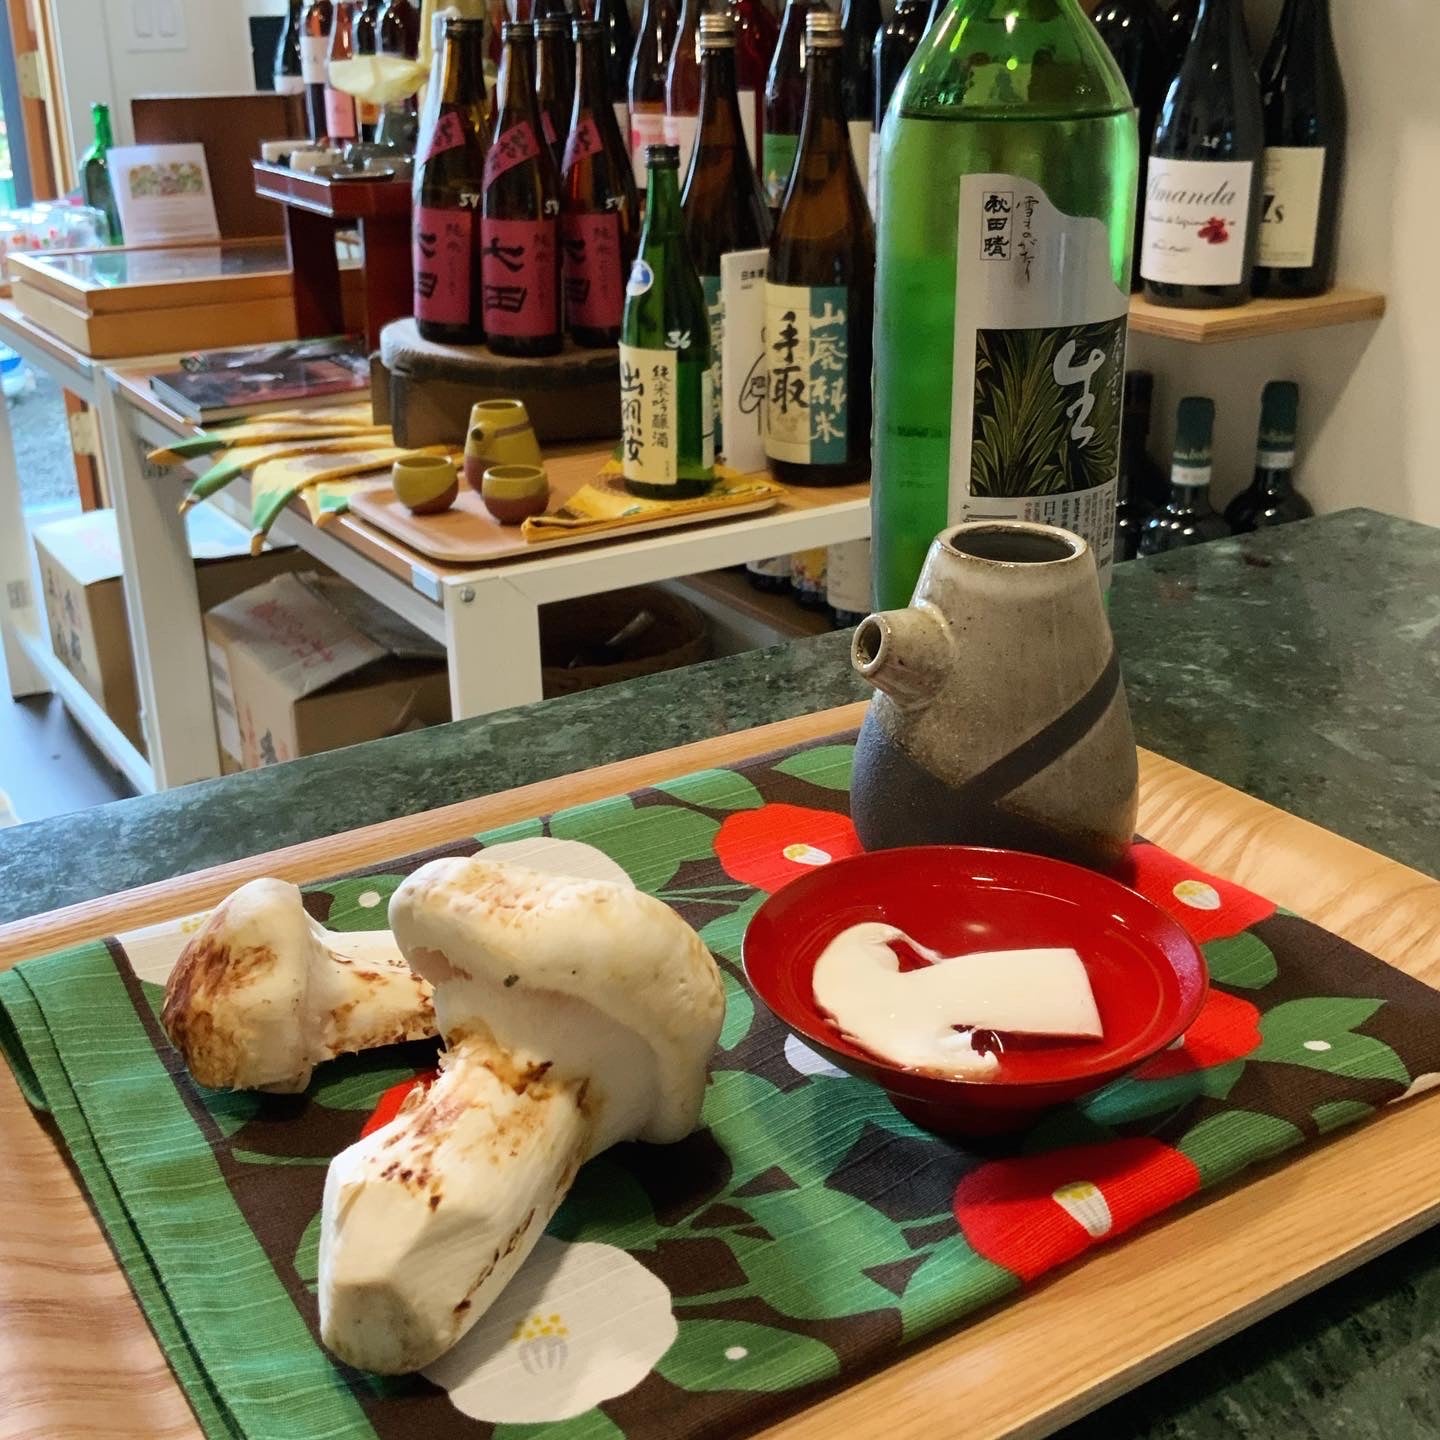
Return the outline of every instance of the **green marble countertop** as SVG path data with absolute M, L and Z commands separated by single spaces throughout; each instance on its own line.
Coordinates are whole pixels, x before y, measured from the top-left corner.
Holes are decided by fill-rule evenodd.
M 1440 530 L 1356 510 L 1117 568 L 1110 609 L 1141 744 L 1430 874 L 1440 876 Z M 456 724 L 0 832 L 0 922 L 293 843 L 865 697 L 846 665 L 847 636 L 832 635 Z M 1430 1232 L 1113 1404 L 1065 1432 L 1075 1440 L 1231 1440 L 1433 1440 L 1440 1435 L 1440 1230 Z

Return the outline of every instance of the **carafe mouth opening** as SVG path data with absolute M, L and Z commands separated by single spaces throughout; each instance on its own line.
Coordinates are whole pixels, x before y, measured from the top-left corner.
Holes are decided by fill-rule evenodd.
M 1088 547 L 1080 536 L 1057 527 L 1026 522 L 997 520 L 972 522 L 952 527 L 938 537 L 942 545 L 954 555 L 994 564 L 1031 566 L 1069 562 L 1084 555 Z

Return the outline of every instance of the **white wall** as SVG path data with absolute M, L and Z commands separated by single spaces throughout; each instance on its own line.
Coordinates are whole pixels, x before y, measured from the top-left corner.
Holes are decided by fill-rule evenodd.
M 274 7 L 266 1 L 237 4 L 237 0 L 52 0 L 67 111 L 77 154 L 85 149 L 91 137 L 90 105 L 97 101 L 110 104 L 118 144 L 131 143 L 129 101 L 137 94 L 246 92 L 254 88 L 247 10 L 262 13 Z M 136 37 L 137 29 L 149 30 L 164 46 L 174 43 L 157 36 L 161 28 L 176 34 L 176 21 L 183 38 L 174 48 L 143 48 L 146 42 Z
M 1440 222 L 1440 4 L 1435 0 L 1332 0 L 1336 37 L 1348 90 L 1350 138 L 1340 245 L 1340 280 L 1386 291 L 1390 310 L 1383 321 L 1200 349 L 1136 336 L 1131 343 L 1130 364 L 1156 371 L 1158 415 L 1151 448 L 1158 458 L 1169 453 L 1175 404 L 1184 393 L 1206 393 L 1217 401 L 1216 497 L 1222 500 L 1250 479 L 1261 389 L 1270 378 L 1293 378 L 1302 386 L 1299 484 L 1320 511 L 1363 505 L 1440 526 Z M 1250 0 L 1252 39 L 1263 54 L 1280 0 Z

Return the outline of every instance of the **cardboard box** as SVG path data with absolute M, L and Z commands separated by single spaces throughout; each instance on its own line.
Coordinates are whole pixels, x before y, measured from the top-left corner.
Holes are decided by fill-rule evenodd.
M 449 720 L 449 690 L 443 648 L 340 579 L 285 573 L 207 612 L 205 623 L 218 734 L 222 751 L 250 769 Z
M 138 749 L 145 750 L 122 579 L 122 564 L 114 511 L 98 509 L 36 528 L 34 540 L 54 653 Z M 201 607 L 203 611 L 285 570 L 312 567 L 315 563 L 294 549 L 268 550 L 257 558 L 249 555 L 249 534 L 217 510 L 202 506 L 190 511 L 186 521 Z

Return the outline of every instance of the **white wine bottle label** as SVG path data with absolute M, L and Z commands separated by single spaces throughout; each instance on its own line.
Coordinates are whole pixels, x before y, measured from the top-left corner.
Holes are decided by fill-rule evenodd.
M 765 451 L 773 459 L 806 465 L 838 464 L 849 459 L 849 296 L 845 286 L 799 287 L 767 283 L 765 289 L 765 339 L 768 373 Z
M 762 164 L 762 157 L 757 139 L 760 109 L 760 93 L 752 89 L 742 89 L 737 92 L 744 135 L 748 152 L 757 169 Z
M 619 345 L 622 437 L 622 472 L 625 479 L 653 485 L 674 485 L 678 478 L 678 362 L 674 351 Z
M 1141 268 L 1142 278 L 1162 283 L 1193 285 L 1236 285 L 1244 279 L 1252 185 L 1255 168 L 1253 162 L 1175 160 L 1154 157 L 1150 158 L 1144 208 Z
M 872 612 L 872 548 L 869 538 L 828 547 L 826 573 L 826 600 L 835 610 L 864 615 Z
M 1103 583 L 1108 583 L 1113 547 L 1129 294 L 1116 283 L 1109 233 L 1102 220 L 1068 215 L 1052 205 L 1041 186 L 1013 174 L 980 174 L 963 177 L 960 188 L 949 472 L 949 518 L 952 524 L 1000 517 L 1059 525 L 1083 535 L 1095 552 Z
M 698 124 L 698 115 L 666 115 L 665 120 L 665 142 L 679 148 L 679 179 L 682 189 L 686 178 L 695 141 Z
M 322 84 L 326 81 L 329 44 L 327 37 L 306 35 L 301 37 L 299 44 L 300 50 L 302 80 L 304 84 Z
M 632 110 L 629 115 L 631 156 L 636 184 L 642 189 L 646 187 L 648 174 L 646 150 L 648 146 L 666 143 L 666 118 L 662 111 L 648 111 Z
M 851 150 L 861 187 L 867 190 L 867 199 L 869 194 L 870 156 L 873 133 L 871 122 L 867 119 L 850 119 L 847 124 Z
M 1274 268 L 1309 268 L 1314 262 L 1319 225 L 1326 151 L 1324 147 L 1269 147 L 1264 153 L 1262 222 L 1258 241 L 1257 264 Z

